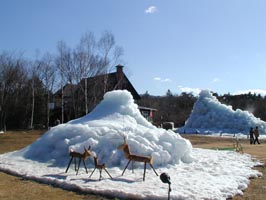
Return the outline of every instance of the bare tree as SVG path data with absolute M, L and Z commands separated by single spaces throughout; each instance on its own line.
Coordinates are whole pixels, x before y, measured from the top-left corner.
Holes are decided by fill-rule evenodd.
M 15 54 L 3 53 L 0 56 L 0 127 L 1 130 L 6 131 L 7 126 L 6 125 L 6 121 L 8 117 L 15 116 L 19 117 L 20 115 L 24 117 L 24 120 L 13 120 L 9 121 L 9 124 L 14 124 L 18 125 L 19 123 L 23 124 L 27 121 L 25 120 L 26 116 L 25 107 L 26 107 L 25 97 L 26 78 L 27 78 L 24 67 L 25 63 L 21 57 L 17 57 Z
M 122 64 L 120 63 L 124 61 L 122 61 L 121 58 L 124 52 L 122 47 L 116 45 L 115 39 L 113 34 L 107 31 L 105 31 L 102 35 L 98 43 L 98 48 L 101 59 L 101 60 L 102 61 L 98 62 L 99 66 L 100 69 L 107 74 L 118 64 Z M 108 82 L 108 76 L 105 76 L 105 78 L 103 84 L 103 93 L 105 93 L 107 88 Z
M 97 66 L 94 65 L 96 43 L 94 35 L 91 33 L 85 33 L 81 38 L 80 42 L 77 47 L 74 53 L 75 67 L 76 71 L 75 78 L 77 83 L 80 83 L 83 79 L 84 81 L 84 86 L 81 84 L 79 84 L 80 88 L 84 95 L 85 107 L 85 114 L 89 113 L 88 112 L 88 89 L 87 78 L 90 77 L 98 75 L 99 73 L 97 70 Z
M 73 109 L 69 109 L 68 117 L 69 119 L 72 117 L 76 118 L 78 115 L 77 108 L 76 104 L 77 100 L 75 97 L 76 87 L 77 82 L 75 80 L 76 69 L 74 63 L 74 54 L 72 49 L 66 45 L 66 43 L 62 41 L 60 41 L 57 46 L 59 53 L 56 60 L 57 61 L 57 65 L 59 68 L 61 80 L 61 95 L 62 113 L 61 111 L 62 119 L 62 123 L 64 120 L 64 114 L 66 114 L 64 111 L 65 106 L 71 107 Z M 70 101 L 71 105 L 64 105 L 66 98 L 70 98 Z
M 35 62 L 31 62 L 29 70 L 29 75 L 31 90 L 31 111 L 30 124 L 29 128 L 32 129 L 33 129 L 34 118 L 35 108 L 35 103 L 36 83 L 36 79 L 40 78 L 39 77 L 40 62 L 36 61 Z
M 83 84 L 79 84 L 81 90 L 84 96 L 85 112 L 87 114 L 89 110 L 89 104 L 95 105 L 99 101 L 98 96 L 99 92 L 103 94 L 107 91 L 108 79 L 108 74 L 116 64 L 118 64 L 120 58 L 123 53 L 123 51 L 121 47 L 116 46 L 114 37 L 111 33 L 106 31 L 102 35 L 98 41 L 96 41 L 94 35 L 90 32 L 83 35 L 81 38 L 80 42 L 75 50 L 75 59 L 76 82 Z M 97 84 L 97 88 L 88 88 L 88 78 L 97 76 L 101 74 L 103 78 L 103 82 Z M 88 92 L 90 92 L 91 100 L 90 98 L 91 103 L 89 103 Z
M 68 82 L 66 81 L 67 77 L 67 76 L 65 72 L 65 59 L 66 45 L 63 41 L 59 41 L 61 42 L 58 42 L 57 47 L 59 53 L 56 59 L 56 64 L 58 67 L 60 75 L 60 79 L 61 97 L 61 122 L 64 123 L 64 89 L 64 85 Z
M 40 61 L 39 62 L 40 77 L 44 85 L 46 92 L 47 97 L 46 99 L 47 111 L 46 116 L 47 114 L 47 120 L 46 124 L 47 128 L 49 127 L 50 123 L 50 95 L 54 88 L 54 85 L 56 77 L 56 68 L 53 61 L 54 61 L 53 57 L 49 54 L 48 53 L 44 55 L 42 60 Z
M 64 108 L 71 103 L 71 108 L 65 109 L 69 111 L 72 110 L 74 115 L 70 114 L 68 115 L 75 118 L 83 114 L 87 114 L 89 111 L 89 106 L 98 102 L 97 95 L 100 91 L 104 94 L 107 90 L 108 76 L 104 76 L 104 80 L 97 89 L 88 87 L 88 78 L 109 73 L 114 66 L 118 63 L 123 52 L 122 48 L 115 45 L 114 35 L 106 31 L 97 42 L 92 32 L 86 32 L 81 38 L 78 44 L 73 50 L 64 43 L 66 42 L 60 41 L 57 46 L 58 52 L 56 63 L 59 69 L 61 78 L 61 96 L 62 108 L 61 117 L 63 122 Z M 89 98 L 88 92 L 89 94 L 94 98 Z M 67 98 L 71 98 L 71 100 L 67 101 Z M 68 102 L 65 105 L 64 102 Z
M 8 78 L 6 77 L 7 71 L 8 70 L 10 65 L 11 65 L 11 57 L 5 53 L 2 53 L 0 56 L 0 131 L 6 131 L 6 108 L 5 104 L 6 106 L 7 86 Z

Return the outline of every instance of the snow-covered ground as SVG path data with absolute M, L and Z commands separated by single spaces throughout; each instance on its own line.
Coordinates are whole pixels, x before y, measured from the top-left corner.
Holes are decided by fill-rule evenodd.
M 127 162 L 123 153 L 116 148 L 123 143 L 123 138 L 126 137 L 132 153 L 147 156 L 152 156 L 154 160 L 154 166 L 158 174 L 165 172 L 171 176 L 171 199 L 225 199 L 241 193 L 248 185 L 250 177 L 257 177 L 261 173 L 251 168 L 256 164 L 249 155 L 241 154 L 231 151 L 206 150 L 193 148 L 189 140 L 184 139 L 178 134 L 169 130 L 158 129 L 145 120 L 141 115 L 130 93 L 126 91 L 114 91 L 105 94 L 103 101 L 95 108 L 93 112 L 79 119 L 74 120 L 68 123 L 59 125 L 51 129 L 35 142 L 21 150 L 0 155 L 0 170 L 43 182 L 56 185 L 69 190 L 77 190 L 120 198 L 141 199 L 167 199 L 168 185 L 161 182 L 160 178 L 148 167 L 145 181 L 143 181 L 143 163 L 135 163 L 136 168 L 133 173 L 128 169 L 122 177 L 122 172 Z M 106 163 L 107 169 L 114 179 L 112 179 L 103 171 L 104 178 L 99 182 L 99 172 L 95 172 L 91 178 L 88 177 L 94 168 L 93 158 L 86 160 L 89 167 L 88 175 L 82 165 L 77 176 L 72 165 L 67 174 L 65 171 L 70 158 L 68 153 L 71 148 L 82 153 L 84 147 L 91 146 L 91 150 L 97 155 L 101 163 Z

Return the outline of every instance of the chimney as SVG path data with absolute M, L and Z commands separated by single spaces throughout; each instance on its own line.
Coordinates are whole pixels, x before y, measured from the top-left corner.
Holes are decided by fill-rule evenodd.
M 125 66 L 119 65 L 116 66 L 117 72 L 116 70 L 117 85 L 117 89 L 121 89 L 119 90 L 123 89 L 124 76 L 123 69 L 123 67 Z

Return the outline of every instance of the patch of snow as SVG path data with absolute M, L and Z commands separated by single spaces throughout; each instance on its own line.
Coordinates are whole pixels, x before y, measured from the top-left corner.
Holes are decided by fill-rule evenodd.
M 147 164 L 146 180 L 143 182 L 143 163 L 135 163 L 134 173 L 127 169 L 123 177 L 121 174 L 127 162 L 122 151 L 116 148 L 123 143 L 123 137 L 126 137 L 132 153 L 154 157 L 154 166 L 158 174 L 166 172 L 171 176 L 171 199 L 225 199 L 241 193 L 248 185 L 250 177 L 257 177 L 261 173 L 251 168 L 256 164 L 249 155 L 243 155 L 230 151 L 219 151 L 198 149 L 192 148 L 190 141 L 183 138 L 178 134 L 170 130 L 158 129 L 147 121 L 140 113 L 130 93 L 126 91 L 113 91 L 106 94 L 102 102 L 88 115 L 65 124 L 61 124 L 49 130 L 35 142 L 21 150 L 0 155 L 0 170 L 45 183 L 59 186 L 66 189 L 77 189 L 84 192 L 90 192 L 119 198 L 142 199 L 167 199 L 168 186 L 160 181 L 159 177 L 155 175 L 152 169 Z M 64 173 L 70 159 L 69 154 L 70 147 L 76 151 L 83 152 L 84 147 L 91 146 L 92 151 L 98 156 L 100 163 L 105 163 L 113 179 L 103 172 L 104 178 L 99 182 L 99 173 L 95 172 L 90 179 L 82 165 L 77 176 L 72 163 L 68 173 Z M 90 173 L 95 168 L 91 156 L 87 161 Z

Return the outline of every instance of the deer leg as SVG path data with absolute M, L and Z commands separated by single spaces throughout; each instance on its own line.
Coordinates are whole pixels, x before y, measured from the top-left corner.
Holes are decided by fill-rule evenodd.
M 80 167 L 81 159 L 79 159 L 78 168 L 76 174 L 77 175 Z
M 87 175 L 88 173 L 87 169 L 86 164 L 84 159 L 83 162 Z
M 132 160 L 132 173 L 134 173 L 134 160 Z
M 131 161 L 132 160 L 129 160 L 126 166 L 123 171 L 122 175 L 122 177 L 124 173 L 128 166 Z
M 106 169 L 105 167 L 104 169 L 111 179 L 112 179 L 112 177 Z
M 75 169 L 75 171 L 77 171 L 76 164 L 76 157 L 74 157 Z
M 65 172 L 66 174 L 68 170 L 73 159 L 73 158 L 72 156 L 69 162 L 66 170 Z
M 143 181 L 145 181 L 146 168 L 146 161 L 144 164 L 144 168 Z
M 151 167 L 156 175 L 158 176 L 158 175 L 154 168 L 152 164 L 150 164 Z
M 96 169 L 96 166 L 90 175 L 89 178 L 91 177 Z
M 99 180 L 101 180 L 102 176 L 102 168 L 99 169 L 100 175 Z

